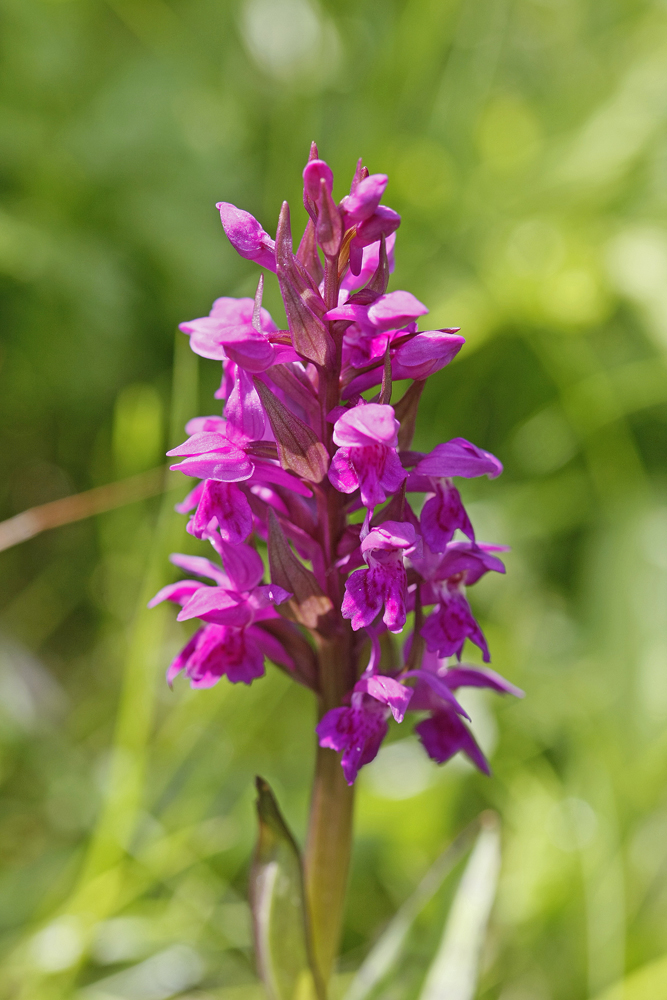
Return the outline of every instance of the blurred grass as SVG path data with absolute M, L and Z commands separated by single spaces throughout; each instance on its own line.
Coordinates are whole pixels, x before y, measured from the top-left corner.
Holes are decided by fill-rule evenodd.
M 344 969 L 352 969 L 449 839 L 486 805 L 503 817 L 503 867 L 480 993 L 484 1000 L 572 1000 L 621 995 L 616 984 L 627 971 L 631 1000 L 661 995 L 667 949 L 667 506 L 665 468 L 667 452 L 667 7 L 642 0 L 394 0 L 320 3 L 303 0 L 0 0 L 0 293 L 4 315 L 0 357 L 1 516 L 153 467 L 174 435 L 166 414 L 213 413 L 217 366 L 198 361 L 199 400 L 194 401 L 194 368 L 172 393 L 173 331 L 178 321 L 207 313 L 214 296 L 253 294 L 255 270 L 233 255 L 220 229 L 214 202 L 228 199 L 255 213 L 271 232 L 284 196 L 301 219 L 299 178 L 310 140 L 316 137 L 343 194 L 357 157 L 391 177 L 386 201 L 403 214 L 393 287 L 408 288 L 430 306 L 433 325 L 460 325 L 468 341 L 459 360 L 432 380 L 423 399 L 417 447 L 460 434 L 499 454 L 507 470 L 500 481 L 465 484 L 479 537 L 512 544 L 506 579 L 482 581 L 474 594 L 498 669 L 528 691 L 522 704 L 476 699 L 468 707 L 496 772 L 490 782 L 458 762 L 440 770 L 421 757 L 413 737 L 400 729 L 360 781 L 357 846 L 346 931 Z M 194 544 L 157 498 L 54 531 L 1 554 L 0 610 L 0 997 L 148 998 L 146 983 L 164 982 L 162 993 L 255 1000 L 244 897 L 253 825 L 250 782 L 257 770 L 271 782 L 296 832 L 303 834 L 312 748 L 312 705 L 274 671 L 249 689 L 166 690 L 160 672 L 185 635 L 170 618 L 136 611 L 146 588 L 167 581 L 166 546 Z M 430 940 L 427 920 L 391 996 L 417 996 Z M 267 282 L 266 304 L 280 317 L 277 286 Z

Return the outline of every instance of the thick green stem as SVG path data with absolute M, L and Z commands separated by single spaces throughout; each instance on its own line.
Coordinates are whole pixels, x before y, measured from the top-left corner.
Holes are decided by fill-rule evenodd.
M 346 784 L 338 753 L 318 746 L 305 859 L 305 876 L 314 954 L 323 982 L 328 982 L 339 947 L 352 843 L 353 788 Z M 345 635 L 336 640 L 320 641 L 320 656 L 322 695 L 320 703 L 320 717 L 328 710 L 341 704 L 343 694 L 352 687 L 356 679 L 356 665 L 351 654 L 350 636 Z
M 352 842 L 353 790 L 345 781 L 338 753 L 318 746 L 305 863 L 306 889 L 308 899 L 314 957 L 324 982 L 328 982 L 339 947 Z

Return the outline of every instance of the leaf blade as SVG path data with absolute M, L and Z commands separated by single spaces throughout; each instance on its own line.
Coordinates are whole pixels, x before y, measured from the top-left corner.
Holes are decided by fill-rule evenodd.
M 500 867 L 500 841 L 499 822 L 495 813 L 485 813 L 482 818 L 482 828 L 458 887 L 447 921 L 438 950 L 426 976 L 419 1000 L 473 1000 L 477 987 L 480 959 L 488 922 L 495 897 Z
M 250 875 L 250 895 L 256 956 L 259 973 L 271 1000 L 294 1000 L 298 997 L 317 997 L 324 1000 L 323 990 L 313 970 L 301 859 L 299 849 L 280 811 L 276 800 L 267 782 L 256 777 L 259 835 Z

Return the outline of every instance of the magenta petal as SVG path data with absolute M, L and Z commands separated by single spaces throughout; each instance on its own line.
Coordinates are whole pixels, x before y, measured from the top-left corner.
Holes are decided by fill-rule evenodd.
M 227 422 L 223 417 L 215 415 L 199 417 L 190 419 L 185 427 L 186 433 L 190 435 L 213 432 L 220 434 L 226 437 L 226 432 Z
M 380 205 L 373 214 L 363 221 L 357 228 L 357 232 L 352 242 L 358 247 L 365 247 L 378 241 L 383 236 L 387 237 L 396 231 L 401 221 L 400 215 L 389 207 Z
M 324 319 L 331 321 L 346 321 L 364 324 L 367 320 L 368 310 L 367 306 L 349 303 L 346 303 L 330 310 L 324 315 Z
M 263 654 L 253 636 L 247 635 L 246 630 L 225 625 L 209 624 L 196 634 L 196 644 L 184 668 L 193 688 L 209 688 L 216 684 L 222 676 L 227 676 L 231 683 L 242 682 L 248 684 L 264 674 Z
M 433 580 L 444 580 L 460 574 L 465 574 L 465 583 L 472 586 L 487 572 L 492 571 L 505 574 L 505 567 L 501 560 L 492 554 L 483 546 L 470 541 L 462 541 L 447 543 L 445 553 L 432 575 Z
M 446 331 L 426 331 L 419 334 L 397 349 L 392 360 L 392 377 L 396 380 L 407 378 L 422 379 L 435 373 L 451 362 L 458 353 L 465 342 L 465 338 Z
M 227 542 L 235 544 L 245 541 L 252 529 L 252 512 L 246 496 L 236 484 L 208 479 L 205 483 L 192 524 L 191 533 L 199 538 L 207 537 L 216 526 L 220 528 L 221 537 Z
M 352 573 L 345 583 L 345 593 L 341 608 L 342 618 L 351 619 L 352 630 L 356 631 L 372 623 L 382 609 L 385 595 L 384 581 L 370 570 L 358 570 Z
M 192 580 L 184 580 L 163 587 L 149 602 L 147 606 L 151 609 L 166 600 L 183 605 L 187 603 L 191 597 L 200 587 L 205 586 L 198 581 Z
M 205 479 L 213 479 L 225 482 L 235 482 L 247 480 L 252 476 L 254 466 L 244 453 L 230 448 L 224 452 L 220 451 L 207 453 L 186 458 L 180 463 L 170 466 L 171 471 L 181 471 L 184 475 Z
M 341 282 L 341 301 L 348 295 L 351 290 L 365 286 L 377 269 L 379 261 L 380 240 L 363 248 L 350 247 L 350 269 Z M 386 238 L 386 249 L 390 273 L 394 271 L 395 261 L 394 251 L 396 234 L 393 233 Z M 354 269 L 352 261 L 353 254 L 358 255 L 358 268 Z
M 225 349 L 229 358 L 245 371 L 253 373 L 261 373 L 276 362 L 275 349 L 268 340 L 253 338 L 236 342 L 225 342 Z
M 460 476 L 468 478 L 486 474 L 491 478 L 495 478 L 503 471 L 503 467 L 499 460 L 490 453 L 484 451 L 465 439 L 461 438 L 455 438 L 437 446 L 416 465 L 415 473 L 435 477 L 447 477 Z
M 362 705 L 333 709 L 326 713 L 316 728 L 320 745 L 343 753 L 341 762 L 347 783 L 353 785 L 360 767 L 374 759 L 387 732 L 386 714 L 387 710 L 369 698 Z
M 220 323 L 210 317 L 204 317 L 179 324 L 179 329 L 184 333 L 190 336 L 190 348 L 198 355 L 205 358 L 215 360 L 224 360 L 227 356 L 225 350 L 218 336 Z
M 245 544 L 230 544 L 222 540 L 212 539 L 223 561 L 225 568 L 234 588 L 240 592 L 246 592 L 257 586 L 264 573 L 264 566 L 261 556 L 252 546 Z
M 278 466 L 265 461 L 258 460 L 255 465 L 252 477 L 253 482 L 270 483 L 285 487 L 290 490 L 302 496 L 310 498 L 313 494 L 311 488 L 300 480 L 294 475 Z
M 412 320 L 429 312 L 427 308 L 409 292 L 397 290 L 381 296 L 368 308 L 368 320 L 379 329 L 396 329 L 401 327 Z
M 333 486 L 340 492 L 348 494 L 353 492 L 358 488 L 359 480 L 354 466 L 351 460 L 353 449 L 349 448 L 339 448 L 332 459 L 328 472 L 328 477 Z
M 248 599 L 253 608 L 259 610 L 272 606 L 279 605 L 290 599 L 294 595 L 276 584 L 272 583 L 270 584 L 265 584 L 254 587 Z
M 253 630 L 244 630 L 241 634 L 241 640 L 235 650 L 236 655 L 232 657 L 228 648 L 227 653 L 226 676 L 231 683 L 244 683 L 248 685 L 254 680 L 264 675 L 265 671 L 264 662 L 264 652 L 257 641 Z
M 362 553 L 375 549 L 390 551 L 410 547 L 416 543 L 415 527 L 410 522 L 398 522 L 389 520 L 384 522 L 377 528 L 371 530 L 361 543 L 361 549 Z
M 436 713 L 414 726 L 416 731 L 429 756 L 439 763 L 444 763 L 458 752 L 462 751 L 483 773 L 490 774 L 490 769 L 485 757 L 468 729 L 455 712 L 451 711 L 445 711 Z
M 247 297 L 243 298 L 219 297 L 214 301 L 210 315 L 220 321 L 226 326 L 236 326 L 246 323 L 252 323 L 254 311 L 254 299 Z M 260 314 L 260 326 L 262 331 L 268 333 L 275 332 L 277 328 L 269 312 L 261 307 Z
M 393 408 L 388 405 L 373 403 L 359 405 L 347 411 L 337 419 L 334 428 L 333 437 L 334 443 L 340 447 L 359 447 L 378 443 L 391 447 L 396 447 L 399 424 L 395 417 Z
M 183 621 L 199 617 L 203 620 L 218 624 L 233 625 L 240 627 L 246 624 L 251 616 L 246 602 L 238 595 L 222 587 L 201 586 L 184 606 L 176 620 Z
M 357 284 L 361 284 L 361 275 L 363 264 L 363 251 L 362 247 L 356 244 L 353 239 L 349 249 L 349 273 L 358 278 Z
M 425 669 L 416 669 L 405 673 L 404 677 L 417 677 L 422 685 L 426 685 L 430 691 L 452 708 L 460 715 L 469 720 L 469 716 L 452 693 L 446 679 L 446 675 L 442 676 Z M 416 690 L 416 696 L 414 700 L 414 707 L 419 708 L 424 700 L 430 708 L 439 703 L 431 697 L 423 698 L 424 692 Z
M 373 508 L 376 504 L 384 502 L 390 494 L 395 493 L 400 487 L 407 474 L 394 450 L 380 445 L 370 447 L 355 449 L 354 462 L 358 477 L 362 502 L 369 508 Z
M 330 195 L 333 188 L 333 172 L 326 162 L 320 159 L 309 160 L 303 172 L 304 188 L 304 193 L 312 202 L 317 202 L 320 196 L 321 184 L 323 179 Z
M 489 688 L 501 694 L 511 694 L 521 699 L 525 696 L 525 692 L 508 681 L 496 672 L 486 668 L 480 668 L 465 666 L 460 666 L 447 669 L 442 678 L 448 687 L 454 690 L 461 686 Z
M 234 440 L 238 447 L 243 447 L 248 440 L 260 440 L 264 437 L 265 423 L 264 410 L 250 374 L 241 367 L 236 366 L 236 377 L 233 388 L 226 402 L 224 414 L 228 422 L 228 436 Z
M 200 637 L 205 629 L 199 629 L 190 639 L 186 645 L 171 663 L 167 671 L 166 678 L 167 682 L 170 687 L 178 674 L 187 667 L 188 662 L 190 658 L 195 651 Z
M 216 206 L 220 212 L 221 220 L 225 233 L 235 250 L 243 257 L 254 261 L 275 273 L 276 269 L 275 250 L 275 243 L 263 229 L 258 221 L 249 213 L 240 209 L 229 203 L 220 202 Z
M 383 174 L 373 174 L 360 181 L 354 191 L 343 199 L 340 207 L 345 212 L 348 223 L 358 223 L 366 219 L 374 213 L 378 206 L 388 183 L 388 177 Z
M 353 630 L 370 625 L 382 609 L 383 611 L 383 622 L 391 631 L 398 632 L 404 627 L 406 616 L 407 576 L 400 553 L 388 553 L 387 561 L 380 561 L 379 556 L 384 555 L 381 551 L 376 558 L 371 556 L 368 570 L 358 570 L 351 574 L 345 585 L 345 594 L 341 608 L 342 617 L 350 619 Z
M 222 570 L 222 569 L 211 561 L 203 557 L 186 555 L 178 553 L 173 553 L 169 558 L 172 563 L 187 572 L 213 580 L 220 585 L 232 589 L 228 576 Z
M 397 722 L 402 722 L 413 693 L 412 689 L 405 686 L 393 678 L 383 675 L 374 675 L 367 678 L 362 678 L 355 686 L 355 691 L 363 691 L 378 701 L 388 706 Z
M 232 444 L 224 433 L 216 431 L 201 431 L 193 434 L 182 444 L 172 449 L 166 453 L 168 457 L 195 456 L 220 450 L 224 453 L 239 452 L 238 446 Z
M 427 500 L 422 510 L 420 521 L 423 537 L 432 552 L 444 552 L 447 545 L 451 540 L 456 529 L 460 530 L 474 542 L 474 530 L 463 505 L 458 490 L 452 486 L 438 484 L 435 496 Z
M 342 492 L 349 493 L 359 486 L 362 503 L 370 510 L 387 499 L 387 495 L 395 492 L 407 476 L 394 449 L 378 444 L 364 446 L 341 448 L 335 453 L 329 471 L 329 478 L 333 485 Z
M 437 652 L 442 658 L 454 655 L 459 656 L 467 637 L 482 650 L 484 662 L 489 662 L 490 656 L 484 636 L 472 613 L 465 597 L 458 592 L 454 592 L 441 602 L 427 618 L 422 627 L 421 633 L 430 651 Z

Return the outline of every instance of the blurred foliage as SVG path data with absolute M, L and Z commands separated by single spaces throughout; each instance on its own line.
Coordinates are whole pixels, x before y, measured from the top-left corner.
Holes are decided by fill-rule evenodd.
M 313 137 L 336 172 L 341 197 L 358 158 L 391 176 L 386 201 L 403 214 L 393 287 L 408 288 L 430 306 L 433 326 L 460 325 L 468 340 L 459 360 L 430 381 L 420 416 L 417 447 L 460 434 L 497 453 L 507 467 L 501 481 L 463 484 L 481 538 L 511 544 L 507 578 L 481 582 L 474 595 L 498 669 L 528 692 L 524 703 L 471 699 L 468 710 L 495 769 L 489 781 L 458 760 L 439 770 L 403 727 L 359 780 L 356 851 L 341 969 L 355 969 L 388 919 L 448 841 L 486 805 L 503 817 L 503 868 L 479 995 L 486 1000 L 588 1000 L 631 973 L 626 999 L 656 998 L 667 990 L 667 706 L 667 5 L 655 0 L 243 0 L 0 0 L 0 290 L 3 312 L 0 379 L 1 516 L 154 466 L 189 414 L 212 412 L 218 365 L 193 359 L 173 331 L 179 321 L 207 313 L 215 296 L 253 294 L 256 270 L 234 256 L 221 231 L 214 202 L 228 199 L 255 213 L 271 232 L 284 196 L 301 222 L 299 175 Z M 162 671 L 185 635 L 168 613 L 143 611 L 147 596 L 168 579 L 167 551 L 193 544 L 172 507 L 186 489 L 181 479 L 165 495 L 52 532 L 2 554 L 0 633 L 0 996 L 32 1000 L 158 1000 L 174 995 L 255 1000 L 245 892 L 253 832 L 252 777 L 258 771 L 270 781 L 293 828 L 303 837 L 313 745 L 311 699 L 273 671 L 249 689 L 167 690 Z M 415 941 L 412 961 L 383 996 L 416 996 L 426 947 L 435 947 L 438 901 Z M 266 303 L 279 318 L 277 287 L 268 281 Z

